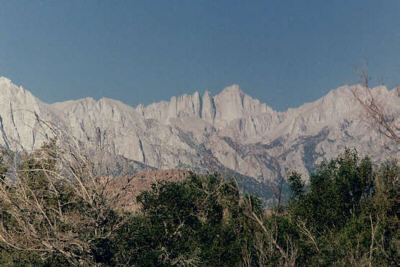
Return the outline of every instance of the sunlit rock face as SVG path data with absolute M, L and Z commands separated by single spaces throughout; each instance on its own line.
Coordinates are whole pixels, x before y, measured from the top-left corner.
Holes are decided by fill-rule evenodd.
M 31 150 L 39 147 L 50 134 L 49 130 L 43 128 L 39 120 L 56 120 L 51 111 L 48 105 L 42 102 L 31 94 L 30 92 L 21 87 L 15 85 L 8 79 L 0 76 L 0 143 L 3 147 L 14 150 Z
M 360 92 L 364 90 L 360 85 L 344 86 L 331 91 L 325 96 L 315 101 L 284 112 L 275 111 L 265 104 L 247 95 L 236 84 L 226 88 L 213 97 L 207 90 L 202 96 L 198 93 L 173 97 L 168 101 L 158 102 L 146 106 L 140 105 L 135 108 L 111 99 L 104 98 L 97 101 L 91 98 L 48 104 L 41 102 L 28 91 L 14 84 L 6 78 L 0 78 L 0 145 L 13 150 L 23 149 L 31 150 L 40 146 L 53 133 L 40 122 L 48 122 L 61 128 L 89 147 L 100 147 L 115 155 L 139 162 L 151 167 L 163 169 L 180 168 L 203 172 L 219 171 L 222 167 L 256 179 L 263 182 L 272 181 L 292 170 L 297 170 L 305 174 L 314 168 L 316 163 L 334 157 L 346 147 L 355 148 L 363 155 L 370 155 L 375 159 L 381 159 L 396 155 L 399 149 L 371 128 L 362 109 L 353 96 L 353 91 Z M 400 109 L 399 90 L 388 90 L 382 86 L 370 90 L 376 99 L 385 106 L 387 113 L 399 119 Z

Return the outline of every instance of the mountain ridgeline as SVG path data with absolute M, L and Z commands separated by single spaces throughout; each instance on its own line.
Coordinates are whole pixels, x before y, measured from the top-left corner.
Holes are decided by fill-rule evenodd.
M 118 101 L 106 98 L 96 101 L 91 98 L 48 104 L 41 101 L 24 88 L 14 85 L 8 78 L 0 78 L 0 146 L 10 150 L 32 150 L 40 147 L 42 143 L 54 134 L 48 125 L 61 129 L 89 148 L 100 148 L 112 156 L 117 156 L 131 166 L 130 171 L 135 172 L 145 168 L 166 169 L 185 169 L 200 173 L 220 172 L 245 177 L 261 184 L 276 183 L 290 171 L 295 170 L 305 174 L 314 169 L 318 162 L 335 157 L 346 147 L 355 147 L 361 155 L 371 155 L 374 160 L 389 157 L 398 151 L 393 145 L 371 128 L 363 114 L 362 108 L 353 97 L 352 90 L 364 90 L 358 85 L 341 87 L 331 91 L 325 96 L 318 100 L 284 112 L 275 111 L 265 104 L 246 95 L 236 84 L 226 88 L 213 97 L 208 91 L 201 95 L 197 92 L 192 95 L 184 95 L 146 106 L 140 105 L 135 108 Z M 370 91 L 383 104 L 389 113 L 399 117 L 400 111 L 398 91 L 379 86 Z M 391 151 L 384 148 L 388 146 L 392 146 Z

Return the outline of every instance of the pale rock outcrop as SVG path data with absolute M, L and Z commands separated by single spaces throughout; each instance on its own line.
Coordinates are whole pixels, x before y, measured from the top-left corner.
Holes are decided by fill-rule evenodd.
M 21 150 L 25 149 L 30 150 L 40 147 L 41 143 L 52 133 L 47 129 L 43 129 L 43 125 L 39 121 L 53 119 L 52 117 L 51 110 L 48 109 L 48 105 L 43 103 L 35 97 L 28 91 L 21 87 L 15 85 L 8 79 L 0 76 L 0 144 L 7 148 L 15 150 Z
M 202 100 L 201 118 L 205 121 L 213 125 L 216 114 L 216 110 L 214 100 L 213 98 L 207 90 L 203 95 Z

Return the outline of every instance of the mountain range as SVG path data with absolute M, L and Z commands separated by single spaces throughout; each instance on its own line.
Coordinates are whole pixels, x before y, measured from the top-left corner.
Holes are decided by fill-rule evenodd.
M 140 105 L 133 107 L 112 99 L 104 98 L 97 101 L 91 98 L 47 104 L 41 101 L 24 88 L 16 85 L 6 78 L 0 76 L 0 146 L 12 150 L 31 150 L 40 147 L 42 143 L 52 136 L 52 131 L 42 123 L 48 122 L 67 132 L 81 143 L 93 148 L 101 148 L 109 154 L 124 160 L 132 172 L 145 169 L 184 169 L 202 173 L 207 172 L 225 171 L 247 177 L 260 184 L 275 183 L 293 169 L 305 174 L 314 169 L 317 163 L 335 157 L 346 147 L 355 148 L 363 155 L 369 155 L 376 160 L 395 156 L 399 149 L 373 129 L 361 106 L 354 97 L 352 92 L 363 92 L 364 88 L 359 85 L 346 85 L 330 91 L 327 95 L 313 102 L 282 112 L 275 111 L 267 105 L 247 95 L 236 85 L 229 86 L 213 97 L 207 90 L 202 96 L 197 92 L 191 95 L 186 94 L 146 106 Z M 394 118 L 399 118 L 400 110 L 400 98 L 398 89 L 389 90 L 383 86 L 378 86 L 370 91 Z

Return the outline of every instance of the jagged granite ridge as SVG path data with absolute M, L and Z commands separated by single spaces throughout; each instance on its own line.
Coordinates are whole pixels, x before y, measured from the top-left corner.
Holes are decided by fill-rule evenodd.
M 13 150 L 25 149 L 30 150 L 37 148 L 52 132 L 42 126 L 40 121 L 49 121 L 68 132 L 81 142 L 93 147 L 101 147 L 113 155 L 117 155 L 152 168 L 162 169 L 183 168 L 198 172 L 231 171 L 264 183 L 275 183 L 289 171 L 295 169 L 306 174 L 320 161 L 334 157 L 346 147 L 355 147 L 363 154 L 368 154 L 377 159 L 395 155 L 399 149 L 393 146 L 390 151 L 384 147 L 392 145 L 370 128 L 363 115 L 362 108 L 356 103 L 351 90 L 364 90 L 358 85 L 341 87 L 331 91 L 325 96 L 318 100 L 284 112 L 275 111 L 267 105 L 247 95 L 236 84 L 226 88 L 214 97 L 207 90 L 202 96 L 197 92 L 192 95 L 184 95 L 145 106 L 132 107 L 115 100 L 104 98 L 97 101 L 91 98 L 48 104 L 42 102 L 25 89 L 15 85 L 7 78 L 1 77 L 0 82 L 0 145 Z M 398 90 L 388 90 L 382 85 L 370 91 L 386 106 L 388 112 L 398 119 L 400 111 L 400 101 Z

